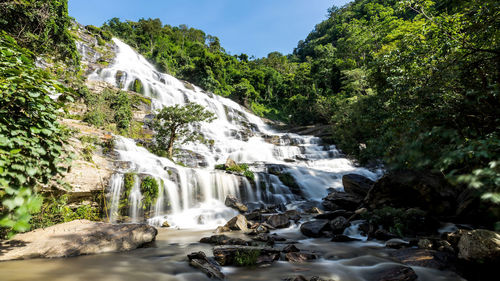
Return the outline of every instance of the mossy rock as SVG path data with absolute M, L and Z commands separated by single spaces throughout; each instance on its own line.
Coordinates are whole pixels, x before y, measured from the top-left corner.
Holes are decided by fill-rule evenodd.
M 140 94 L 144 94 L 144 87 L 142 83 L 139 79 L 135 79 L 133 83 L 130 85 L 129 90 Z

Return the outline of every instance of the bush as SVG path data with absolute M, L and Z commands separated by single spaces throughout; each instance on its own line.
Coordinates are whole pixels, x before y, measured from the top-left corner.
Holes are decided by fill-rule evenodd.
M 151 177 L 148 176 L 143 179 L 140 187 L 143 198 L 142 202 L 143 208 L 144 209 L 146 209 L 150 207 L 155 204 L 156 200 L 158 197 L 159 187 L 158 183 L 155 178 Z

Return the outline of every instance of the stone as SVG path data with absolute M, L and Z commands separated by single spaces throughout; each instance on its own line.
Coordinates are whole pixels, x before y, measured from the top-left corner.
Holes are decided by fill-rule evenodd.
M 363 176 L 356 174 L 347 174 L 342 177 L 342 182 L 344 187 L 344 191 L 348 193 L 355 194 L 360 196 L 365 197 L 370 189 L 374 184 L 374 181 L 371 180 Z
M 414 281 L 418 279 L 417 275 L 413 269 L 406 266 L 396 265 L 389 267 L 384 267 L 380 269 L 375 272 L 370 272 L 370 276 L 369 280 L 378 281 Z
M 334 210 L 336 211 L 322 213 L 315 216 L 316 219 L 325 219 L 332 220 L 340 216 L 347 218 L 353 215 L 354 213 L 350 211 L 342 210 Z
M 0 242 L 0 261 L 25 259 L 40 258 L 53 258 L 97 254 L 112 252 L 129 251 L 143 246 L 155 240 L 157 233 L 156 228 L 145 224 L 113 224 L 83 220 L 77 220 L 64 223 L 41 229 L 37 229 L 33 231 L 16 235 L 10 240 Z
M 433 249 L 433 244 L 431 240 L 427 239 L 423 238 L 425 239 L 420 239 L 417 244 L 418 248 L 423 249 Z
M 399 238 L 398 236 L 386 230 L 382 229 L 379 229 L 374 232 L 374 238 L 380 240 L 385 240 L 383 241 L 389 240 L 395 238 Z
M 285 210 L 285 214 L 289 217 L 289 219 L 296 221 L 299 221 L 301 219 L 301 215 L 299 211 L 295 210 L 288 210 L 286 212 Z
M 309 237 L 320 237 L 322 236 L 322 232 L 324 229 L 328 227 L 329 221 L 327 220 L 314 220 L 312 221 L 306 222 L 301 225 L 300 228 L 301 233 Z
M 281 279 L 284 281 L 308 281 L 307 278 L 302 275 L 295 275 L 297 276 L 288 277 Z
M 290 226 L 290 221 L 288 215 L 284 214 L 275 214 L 277 215 L 272 215 L 267 218 L 266 223 L 274 228 L 278 229 L 281 228 L 286 228 Z
M 170 227 L 170 224 L 166 221 L 162 223 L 162 227 L 166 228 Z
M 232 195 L 227 195 L 225 200 L 225 204 L 226 206 L 234 209 L 239 211 L 240 213 L 244 213 L 248 211 L 248 207 L 245 205 L 241 203 L 239 199 Z
M 212 260 L 207 258 L 204 252 L 195 252 L 197 253 L 192 253 L 188 255 L 188 257 L 190 265 L 202 271 L 203 272 L 210 278 L 221 280 L 225 280 L 225 275 L 221 272 L 220 267 L 216 262 Z
M 336 281 L 332 279 L 324 279 L 320 277 L 316 276 L 313 276 L 309 281 Z
M 262 213 L 259 211 L 254 211 L 250 213 L 245 215 L 246 219 L 250 221 L 254 221 L 261 222 L 263 217 L 262 218 Z
M 357 195 L 344 192 L 334 191 L 324 198 L 322 203 L 326 210 L 336 210 L 340 209 L 351 210 L 356 210 L 362 202 L 363 197 Z
M 215 259 L 219 264 L 223 266 L 232 265 L 239 265 L 237 258 L 238 256 L 251 257 L 255 256 L 255 260 L 251 261 L 258 265 L 272 262 L 279 259 L 280 255 L 280 251 L 277 249 L 267 247 L 247 246 L 216 246 L 213 251 Z
M 282 252 L 286 253 L 293 252 L 300 252 L 300 248 L 299 250 L 294 244 L 289 244 L 291 245 L 288 245 L 284 248 L 283 248 Z
M 345 228 L 349 227 L 350 225 L 350 224 L 345 217 L 340 216 L 330 221 L 330 228 L 333 234 L 340 234 L 344 232 Z
M 385 247 L 394 249 L 398 249 L 402 248 L 409 247 L 410 242 L 401 239 L 395 238 L 394 238 L 387 241 L 386 240 Z
M 231 168 L 239 167 L 237 163 L 232 159 L 231 158 L 227 158 L 225 165 L 224 165 L 226 169 Z
M 318 258 L 318 256 L 316 254 L 303 252 L 287 252 L 285 256 L 285 260 L 294 263 L 301 263 L 309 260 L 313 260 Z
M 406 248 L 404 249 L 400 249 L 390 253 L 390 257 L 391 257 L 397 261 L 410 266 L 418 266 L 432 268 L 440 270 L 455 270 L 456 257 L 450 253 L 431 250 L 410 248 Z
M 220 226 L 216 228 L 214 232 L 214 233 L 218 234 L 220 233 L 229 232 L 231 231 L 228 227 L 224 226 Z
M 332 237 L 331 241 L 334 242 L 346 242 L 357 241 L 361 241 L 360 239 L 352 238 L 346 235 L 340 234 L 334 234 Z
M 316 207 L 313 207 L 311 208 L 307 210 L 306 209 L 306 213 L 313 214 L 322 214 L 323 212 L 322 210 Z
M 490 264 L 498 264 L 500 261 L 500 235 L 499 233 L 483 229 L 478 229 L 476 230 L 468 231 L 462 234 L 458 243 L 458 257 L 464 260 L 477 263 Z
M 249 245 L 251 241 L 246 241 L 242 239 L 238 238 L 232 238 L 228 236 L 224 235 L 213 235 L 213 236 L 201 238 L 200 243 L 214 244 L 217 245 Z
M 229 228 L 231 230 L 240 230 L 246 232 L 248 231 L 248 222 L 244 216 L 240 214 L 234 217 L 226 223 L 225 227 Z
M 263 225 L 259 223 L 260 224 L 255 225 L 248 234 L 249 235 L 257 235 L 265 233 L 269 233 L 270 232 L 268 228 Z

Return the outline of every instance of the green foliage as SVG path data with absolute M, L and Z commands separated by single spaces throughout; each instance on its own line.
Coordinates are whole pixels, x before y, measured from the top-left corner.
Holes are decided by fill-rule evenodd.
M 129 129 L 132 121 L 132 109 L 131 98 L 128 93 L 121 91 L 118 92 L 106 89 L 100 93 L 87 92 L 84 98 L 88 108 L 83 118 L 84 121 L 97 127 L 104 127 L 112 123 L 116 124 L 116 129 L 122 134 L 127 135 Z
M 57 110 L 61 105 L 49 96 L 61 92 L 65 89 L 52 79 L 49 74 L 34 67 L 32 54 L 28 51 L 19 47 L 13 39 L 2 32 L 0 36 L 0 180 L 0 199 L 2 203 L 0 210 L 0 227 L 7 227 L 16 232 L 21 232 L 29 229 L 30 214 L 38 210 L 42 202 L 41 198 L 35 194 L 38 187 L 43 184 L 47 184 L 64 171 L 70 159 L 65 153 L 63 146 L 66 141 L 64 132 L 57 122 Z
M 236 251 L 234 261 L 236 266 L 251 266 L 256 265 L 258 258 L 261 255 L 260 250 L 246 250 L 244 251 Z
M 199 125 L 200 122 L 211 122 L 215 119 L 214 114 L 206 110 L 203 106 L 193 103 L 189 103 L 183 106 L 177 105 L 165 107 L 158 112 L 152 122 L 152 127 L 155 131 L 154 140 L 154 150 L 157 154 L 171 158 L 173 157 L 174 145 L 176 142 L 180 144 L 188 142 L 199 141 L 205 141 L 199 131 L 191 128 L 193 126 Z
M 142 201 L 142 205 L 145 210 L 153 205 L 154 205 L 159 194 L 159 187 L 158 183 L 155 178 L 149 176 L 142 179 L 140 187 L 141 193 L 143 197 Z
M 38 54 L 48 54 L 56 56 L 57 58 L 69 60 L 75 65 L 79 65 L 79 58 L 74 39 L 69 31 L 71 24 L 71 18 L 68 14 L 68 0 L 62 0 L 44 1 L 40 0 L 19 0 L 15 1 L 3 1 L 0 6 L 0 30 L 4 30 L 13 37 L 18 42 L 20 46 L 27 48 Z
M 34 215 L 31 221 L 32 229 L 43 228 L 51 226 L 56 224 L 80 219 L 84 219 L 93 221 L 97 221 L 101 220 L 99 208 L 84 204 L 80 205 L 76 208 L 71 208 L 68 203 L 68 195 L 63 195 L 61 196 L 52 196 L 45 198 L 42 206 L 39 212 Z
M 121 130 L 125 130 L 129 129 L 132 118 L 131 103 L 130 99 L 128 94 L 124 92 L 119 92 L 116 100 L 113 106 L 115 110 L 114 117 L 114 121 L 115 121 L 117 125 L 117 129 Z
M 241 164 L 231 165 L 233 166 L 228 166 L 225 164 L 221 164 L 215 165 L 215 169 L 227 171 L 239 174 L 253 181 L 255 177 L 254 173 L 250 170 L 248 164 L 242 163 Z

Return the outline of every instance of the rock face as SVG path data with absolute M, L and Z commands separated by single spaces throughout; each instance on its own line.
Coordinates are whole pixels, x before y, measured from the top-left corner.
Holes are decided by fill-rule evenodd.
M 374 182 L 371 180 L 363 176 L 356 174 L 347 174 L 342 177 L 342 182 L 346 193 L 355 194 L 356 194 L 362 197 L 365 197 L 372 186 L 373 186 Z
M 344 192 L 334 191 L 324 198 L 322 203 L 326 210 L 336 210 L 340 209 L 351 210 L 356 210 L 362 201 L 364 197 L 357 195 Z
M 11 240 L 0 243 L 0 261 L 37 258 L 53 258 L 95 254 L 133 250 L 155 240 L 157 233 L 156 228 L 145 224 L 112 224 L 97 222 L 93 222 L 86 220 L 76 220 L 71 222 L 56 225 L 43 229 L 39 229 L 26 233 L 17 235 Z
M 219 264 L 223 266 L 230 265 L 257 265 L 271 263 L 274 261 L 279 259 L 280 255 L 280 251 L 277 249 L 265 247 L 245 246 L 216 246 L 213 251 L 215 259 Z
M 227 195 L 227 196 L 225 200 L 225 204 L 226 206 L 234 209 L 239 211 L 239 212 L 243 213 L 248 211 L 248 207 L 240 202 L 239 199 L 232 195 Z
M 224 280 L 225 276 L 224 275 L 221 271 L 219 266 L 216 262 L 212 260 L 207 258 L 204 252 L 196 252 L 188 255 L 189 262 L 191 266 L 197 268 L 203 272 L 210 278 L 221 280 Z
M 302 224 L 300 228 L 300 231 L 305 235 L 309 237 L 321 237 L 322 235 L 322 231 L 328 226 L 329 222 L 328 220 L 313 220 L 315 221 L 310 221 Z
M 237 216 L 228 221 L 224 227 L 226 227 L 230 229 L 231 230 L 237 230 L 248 231 L 248 222 L 245 217 L 246 216 L 241 215 L 237 215 Z
M 272 215 L 267 218 L 266 223 L 270 225 L 274 228 L 286 228 L 290 226 L 290 219 L 288 215 L 284 214 L 275 214 L 277 215 Z
M 470 231 L 463 233 L 458 243 L 458 255 L 460 259 L 462 259 L 473 262 L 492 264 L 500 262 L 500 234 L 492 231 L 481 229 Z
M 398 208 L 408 208 L 415 207 L 427 211 L 432 215 L 441 216 L 453 215 L 456 210 L 456 199 L 459 193 L 451 187 L 449 185 L 443 177 L 429 173 L 404 170 L 402 171 L 397 171 L 387 174 L 377 181 L 369 192 L 365 200 L 366 205 L 371 209 L 375 209 L 387 206 Z

